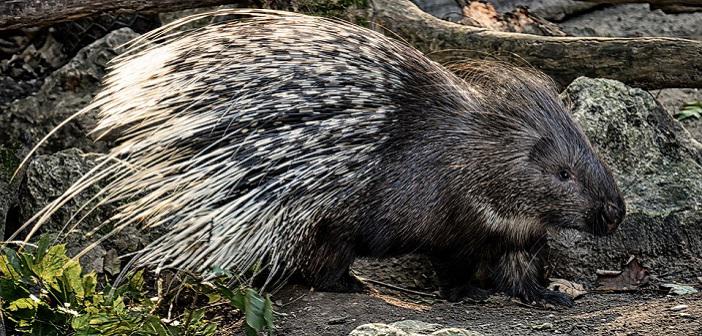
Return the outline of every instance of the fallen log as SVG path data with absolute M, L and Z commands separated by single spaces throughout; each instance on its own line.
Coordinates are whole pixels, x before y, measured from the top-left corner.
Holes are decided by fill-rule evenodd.
M 7 0 L 0 2 L 0 30 L 8 30 L 39 26 L 47 26 L 55 23 L 68 21 L 109 11 L 132 12 L 141 11 L 166 12 L 184 9 L 229 4 L 249 4 L 247 0 L 114 0 L 93 0 L 89 1 L 81 0 Z
M 372 22 L 374 29 L 402 38 L 440 62 L 458 62 L 468 59 L 489 59 L 513 62 L 525 62 L 551 76 L 559 83 L 566 84 L 581 76 L 615 79 L 633 86 L 649 89 L 683 87 L 702 88 L 702 41 L 675 38 L 649 37 L 636 38 L 570 37 L 539 36 L 526 34 L 502 32 L 462 25 L 438 19 L 422 11 L 408 0 L 372 0 L 373 12 Z
M 619 4 L 642 3 L 646 3 L 657 6 L 702 6 L 702 0 L 577 0 L 580 1 L 601 4 Z

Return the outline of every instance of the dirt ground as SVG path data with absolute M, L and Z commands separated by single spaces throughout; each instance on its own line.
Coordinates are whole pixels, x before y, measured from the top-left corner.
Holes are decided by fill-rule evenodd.
M 372 294 L 315 292 L 301 286 L 292 286 L 284 289 L 272 299 L 282 305 L 276 310 L 284 315 L 277 318 L 277 335 L 346 335 L 357 326 L 373 322 L 389 323 L 409 319 L 440 324 L 447 327 L 459 327 L 489 335 L 549 335 L 556 334 L 579 335 L 702 335 L 702 293 L 674 297 L 652 291 L 632 293 L 605 294 L 591 293 L 577 300 L 573 308 L 549 308 L 531 307 L 512 300 L 502 295 L 493 295 L 484 303 L 449 303 L 439 300 L 408 296 L 389 292 L 383 288 L 375 287 Z M 670 309 L 679 305 L 687 305 L 687 309 L 676 311 Z
M 450 303 L 437 298 L 435 277 L 426 259 L 418 255 L 408 255 L 403 257 L 380 260 L 358 259 L 353 267 L 355 274 L 363 279 L 370 288 L 367 293 L 340 293 L 318 292 L 299 285 L 289 285 L 272 296 L 277 314 L 275 335 L 346 335 L 355 328 L 366 323 L 391 323 L 404 320 L 416 320 L 475 331 L 487 335 L 552 335 L 556 334 L 573 335 L 702 335 L 702 292 L 683 296 L 672 296 L 653 283 L 639 291 L 623 293 L 604 293 L 592 291 L 577 299 L 574 308 L 531 306 L 498 293 L 491 296 L 485 302 L 472 302 Z M 238 323 L 223 323 L 223 329 L 225 335 L 240 335 Z M 698 289 L 702 286 L 701 282 L 690 284 Z M 679 310 L 670 308 L 682 305 L 687 306 Z M 583 284 L 592 289 L 596 284 Z M 403 288 L 398 290 L 387 285 Z

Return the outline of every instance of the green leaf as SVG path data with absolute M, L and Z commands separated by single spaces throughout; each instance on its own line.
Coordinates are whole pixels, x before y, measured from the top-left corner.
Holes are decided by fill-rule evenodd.
M 149 332 L 148 334 L 152 335 L 165 336 L 169 336 L 173 334 L 168 330 L 163 324 L 158 317 L 154 316 L 150 316 L 146 320 L 142 329 Z
M 143 269 L 141 269 L 133 274 L 129 280 L 129 285 L 131 289 L 137 291 L 141 291 L 143 288 L 144 284 Z
M 112 306 L 113 311 L 119 314 L 120 313 L 124 313 L 126 309 L 126 306 L 124 302 L 122 296 L 118 297 L 113 301 Z
M 81 315 L 73 318 L 71 322 L 71 327 L 76 331 L 85 331 L 89 329 L 91 329 L 90 324 L 91 316 L 88 314 L 84 314 L 86 315 Z
M 693 118 L 696 119 L 700 119 L 702 116 L 702 104 L 701 100 L 696 102 L 690 102 L 684 105 L 679 112 L 674 115 L 676 119 L 680 121 Z
M 2 272 L 3 276 L 18 281 L 27 276 L 28 270 L 24 270 L 18 256 L 15 251 L 7 248 L 2 249 L 3 254 L 0 257 L 0 272 Z
M 95 272 L 92 272 L 82 277 L 82 286 L 84 294 L 87 297 L 91 296 L 95 293 L 97 282 L 97 276 Z
M 267 328 L 272 331 L 274 327 L 274 317 L 273 312 L 274 314 L 272 300 L 270 299 L 270 295 L 266 295 L 265 300 L 265 304 L 263 313 Z
M 12 301 L 7 308 L 11 311 L 15 311 L 27 309 L 28 310 L 36 310 L 38 306 L 39 302 L 38 300 L 30 298 L 23 298 Z
M 225 286 L 220 284 L 217 284 L 219 290 L 222 295 L 229 300 L 232 305 L 243 312 L 246 309 L 245 304 L 244 294 L 240 289 L 235 292 L 231 290 Z
M 0 278 L 0 291 L 2 300 L 6 302 L 11 301 L 25 297 L 28 297 L 30 293 L 23 283 L 7 278 Z
M 206 295 L 208 299 L 208 304 L 212 304 L 218 302 L 222 299 L 222 295 L 219 293 L 208 293 L 204 295 Z
M 81 277 L 82 269 L 80 265 L 77 261 L 73 260 L 69 260 L 65 265 L 63 271 L 62 278 L 65 283 L 70 291 L 68 294 L 71 293 L 76 296 L 77 299 L 82 300 L 85 295 L 83 284 L 83 280 Z
M 41 260 L 45 256 L 48 249 L 51 244 L 51 239 L 49 235 L 44 234 L 40 238 L 37 244 L 37 247 L 34 253 L 33 252 L 35 260 Z
M 258 336 L 258 331 L 257 331 L 253 328 L 247 324 L 245 324 L 245 332 L 247 336 Z
M 35 266 L 34 270 L 41 280 L 51 285 L 57 289 L 57 285 L 56 278 L 61 277 L 62 274 L 66 265 L 70 260 L 66 254 L 65 245 L 61 244 L 60 245 L 56 245 L 49 248 L 46 254 Z
M 266 325 L 266 321 L 264 315 L 265 306 L 265 302 L 264 298 L 259 295 L 256 291 L 248 287 L 245 291 L 245 309 L 244 311 L 247 325 L 251 326 L 254 330 L 258 331 L 262 331 Z

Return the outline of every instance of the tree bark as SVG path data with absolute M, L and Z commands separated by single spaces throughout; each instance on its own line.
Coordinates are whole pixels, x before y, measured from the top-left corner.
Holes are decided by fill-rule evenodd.
M 687 39 L 650 37 L 640 38 L 604 38 L 554 37 L 492 31 L 486 29 L 466 26 L 438 19 L 422 11 L 408 0 L 372 0 L 374 29 L 404 39 L 439 62 L 457 62 L 468 59 L 493 59 L 511 62 L 526 62 L 551 76 L 560 83 L 565 85 L 579 76 L 607 78 L 618 80 L 633 86 L 650 89 L 681 87 L 698 88 L 702 87 L 702 48 L 702 42 Z
M 18 29 L 37 26 L 47 26 L 55 23 L 74 20 L 83 17 L 110 11 L 124 11 L 128 12 L 139 11 L 172 11 L 184 9 L 235 3 L 249 3 L 245 0 L 92 0 L 88 1 L 84 0 L 5 0 L 0 3 L 0 30 Z
M 672 5 L 668 5 L 660 6 L 650 5 L 650 10 L 656 10 L 658 9 L 662 11 L 667 14 L 678 14 L 691 13 L 702 12 L 702 6 L 686 6 Z
M 661 6 L 676 6 L 674 5 L 683 6 L 702 6 L 702 0 L 577 0 L 579 1 L 595 3 L 602 4 L 618 4 L 641 3 L 647 3 L 652 5 Z

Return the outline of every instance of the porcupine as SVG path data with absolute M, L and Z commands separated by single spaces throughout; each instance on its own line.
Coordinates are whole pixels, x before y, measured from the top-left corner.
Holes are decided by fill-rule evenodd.
M 613 232 L 625 216 L 625 205 L 614 178 L 559 99 L 550 80 L 534 71 L 495 63 L 476 62 L 450 71 L 404 43 L 362 27 L 330 19 L 267 10 L 227 10 L 187 17 L 134 40 L 128 51 L 116 59 L 96 99 L 76 116 L 96 109 L 100 114 L 95 136 L 116 133 L 120 139 L 103 160 L 65 193 L 30 220 L 35 229 L 68 200 L 91 185 L 105 183 L 98 195 L 99 205 L 121 202 L 108 222 L 117 230 L 130 225 L 166 228 L 166 232 L 134 259 L 135 265 L 159 268 L 173 267 L 207 275 L 216 266 L 244 276 L 256 265 L 265 265 L 267 281 L 298 275 L 316 289 L 338 291 L 359 290 L 360 284 L 348 271 L 355 257 L 384 257 L 419 251 L 431 257 L 438 276 L 441 296 L 454 300 L 485 293 L 470 282 L 477 265 L 489 265 L 491 275 L 500 290 L 524 300 L 572 305 L 567 296 L 545 289 L 538 281 L 538 269 L 534 260 L 548 228 L 575 228 L 601 235 Z M 174 29 L 201 17 L 235 15 L 238 20 L 221 20 L 198 29 L 182 31 Z

